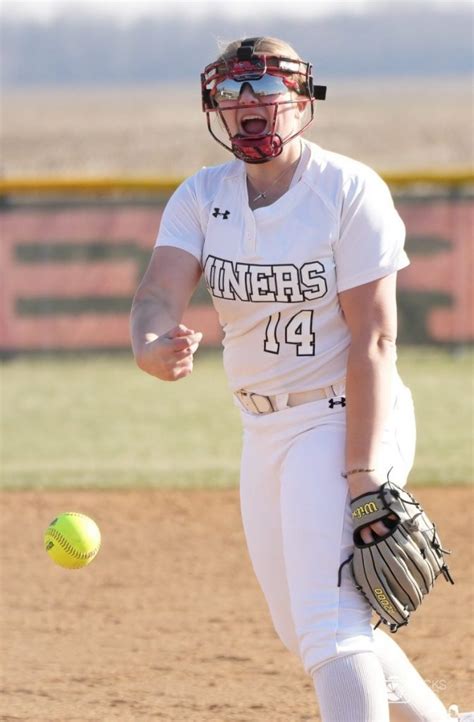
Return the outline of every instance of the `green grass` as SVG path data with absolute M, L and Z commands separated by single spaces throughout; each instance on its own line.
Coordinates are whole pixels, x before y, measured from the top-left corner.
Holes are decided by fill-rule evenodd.
M 104 487 L 151 486 L 220 486 L 234 484 L 238 478 L 239 422 L 237 410 L 233 405 L 217 356 L 204 354 L 192 376 L 175 384 L 160 382 L 138 370 L 130 356 L 84 356 L 78 360 L 54 357 L 16 360 L 5 365 L 3 371 L 3 400 L 4 434 L 3 485 L 10 487 L 67 487 L 90 486 Z
M 194 486 L 223 487 L 237 484 L 240 446 L 240 427 L 238 413 L 232 402 L 223 374 L 220 353 L 201 353 L 192 376 L 175 384 L 159 382 L 138 371 L 129 355 L 103 356 L 21 358 L 5 363 L 2 369 L 2 487 L 7 488 L 89 487 L 114 488 L 134 486 L 187 487 Z M 472 478 L 472 352 L 454 356 L 445 351 L 401 349 L 399 365 L 402 376 L 413 391 L 417 409 L 419 441 L 415 468 L 411 478 L 416 483 L 466 483 Z
M 461 353 L 438 349 L 402 347 L 399 353 L 399 370 L 403 380 L 413 393 L 417 422 L 417 449 L 414 468 L 409 479 L 415 483 L 433 483 L 460 484 L 473 483 L 473 431 L 474 409 L 473 404 L 474 354 L 471 349 Z

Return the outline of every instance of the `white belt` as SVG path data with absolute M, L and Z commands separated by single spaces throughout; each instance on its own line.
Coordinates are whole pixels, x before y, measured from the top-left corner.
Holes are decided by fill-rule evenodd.
M 286 394 L 266 395 L 262 395 L 241 389 L 233 394 L 243 409 L 252 414 L 268 414 L 288 408 L 315 401 L 325 399 L 330 399 L 344 395 L 345 389 L 345 379 L 327 387 L 304 392 L 298 392 Z

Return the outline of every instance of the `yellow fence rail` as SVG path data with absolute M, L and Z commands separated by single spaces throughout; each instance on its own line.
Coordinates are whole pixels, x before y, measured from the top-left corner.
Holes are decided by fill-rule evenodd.
M 139 177 L 135 178 L 115 177 L 91 178 L 78 177 L 60 178 L 20 178 L 0 179 L 0 195 L 5 195 L 13 193 L 38 193 L 43 194 L 56 193 L 73 194 L 84 193 L 88 194 L 95 193 L 134 192 L 167 193 L 174 191 L 183 179 L 177 178 L 169 178 Z
M 97 193 L 106 194 L 118 192 L 172 193 L 181 182 L 183 178 L 131 177 L 113 177 L 91 178 L 78 177 L 58 178 L 39 177 L 35 178 L 15 177 L 0 179 L 0 195 L 6 195 L 16 193 L 50 194 L 54 193 L 69 194 L 88 194 Z M 474 169 L 456 169 L 444 171 L 426 170 L 392 171 L 382 171 L 381 175 L 390 186 L 399 187 L 416 185 L 421 184 L 426 185 L 458 187 L 474 184 Z

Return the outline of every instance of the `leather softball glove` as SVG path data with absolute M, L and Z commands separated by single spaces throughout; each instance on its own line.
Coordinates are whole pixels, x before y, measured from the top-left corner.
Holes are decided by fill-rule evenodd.
M 355 583 L 380 618 L 379 624 L 383 621 L 394 633 L 400 627 L 408 623 L 411 612 L 415 611 L 432 588 L 437 577 L 442 573 L 447 581 L 454 583 L 443 556 L 447 552 L 442 548 L 435 524 L 431 522 L 420 505 L 410 493 L 388 481 L 376 492 L 364 494 L 352 500 L 351 506 L 354 525 L 354 551 L 352 556 L 341 565 L 339 572 L 339 587 L 343 566 L 349 562 Z M 360 529 L 378 520 L 383 520 L 388 529 L 387 533 L 382 537 L 374 535 L 374 541 L 366 543 L 361 539 Z

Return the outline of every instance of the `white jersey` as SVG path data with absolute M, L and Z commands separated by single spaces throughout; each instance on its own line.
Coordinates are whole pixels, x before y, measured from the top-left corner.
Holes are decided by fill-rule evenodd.
M 232 391 L 241 389 L 267 395 L 307 391 L 336 383 L 345 377 L 350 336 L 338 299 L 338 293 L 383 277 L 408 265 L 409 261 L 404 251 L 405 230 L 386 185 L 372 169 L 347 157 L 327 151 L 304 140 L 304 151 L 290 189 L 272 205 L 254 210 L 249 209 L 245 164 L 238 159 L 216 167 L 204 168 L 184 182 L 175 192 L 164 210 L 156 245 L 177 247 L 190 253 L 200 261 L 210 293 L 224 331 L 224 365 Z

